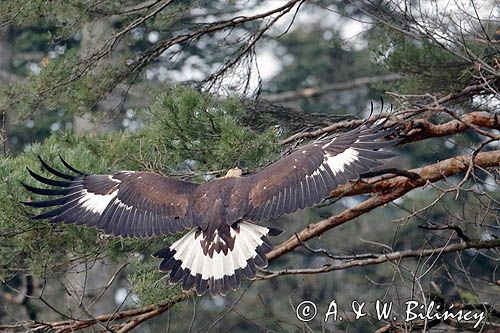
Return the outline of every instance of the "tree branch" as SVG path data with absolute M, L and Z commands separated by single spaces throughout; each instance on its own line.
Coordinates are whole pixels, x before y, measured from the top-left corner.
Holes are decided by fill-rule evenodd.
M 380 193 L 363 202 L 336 215 L 317 223 L 311 224 L 286 241 L 267 254 L 268 260 L 272 260 L 285 254 L 298 247 L 303 242 L 320 235 L 329 230 L 353 219 L 369 211 L 392 201 L 402 196 L 406 193 L 416 188 L 424 186 L 429 182 L 434 182 L 467 170 L 471 161 L 469 155 L 456 156 L 443 161 L 420 168 L 409 170 L 413 173 L 417 174 L 421 177 L 415 180 L 402 176 L 395 177 L 390 179 L 384 179 L 371 184 L 366 182 L 358 182 L 353 185 L 344 185 L 332 192 L 332 197 L 347 193 L 351 195 L 366 193 Z M 476 166 L 484 168 L 500 166 L 500 150 L 480 153 L 476 156 L 475 163 Z M 345 189 L 352 186 L 348 191 Z
M 92 319 L 74 320 L 68 320 L 57 322 L 27 322 L 15 324 L 15 327 L 24 327 L 33 330 L 39 330 L 48 329 L 58 333 L 71 332 L 94 326 L 98 323 L 107 324 L 114 321 L 125 319 L 130 319 L 130 320 L 121 325 L 116 325 L 114 328 L 115 331 L 123 333 L 129 331 L 148 319 L 157 316 L 166 311 L 176 304 L 186 300 L 191 297 L 192 293 L 183 293 L 171 299 L 170 299 L 164 303 L 151 305 L 129 310 L 122 311 L 110 314 L 99 315 Z M 13 328 L 14 325 L 0 325 L 0 330 Z
M 287 269 L 276 271 L 265 269 L 258 269 L 268 275 L 259 276 L 258 280 L 264 280 L 273 278 L 284 275 L 313 274 L 322 273 L 345 269 L 354 267 L 365 266 L 383 263 L 389 261 L 395 261 L 397 262 L 404 258 L 411 258 L 409 257 L 419 258 L 448 253 L 462 251 L 466 249 L 476 248 L 477 249 L 486 249 L 498 247 L 500 246 L 500 239 L 493 239 L 495 240 L 479 241 L 474 241 L 451 244 L 452 245 L 429 249 L 423 249 L 399 251 L 380 255 L 376 258 L 353 260 L 345 263 L 334 265 L 326 265 L 316 268 L 294 269 Z
M 434 137 L 442 137 L 462 132 L 470 128 L 466 124 L 471 124 L 475 126 L 500 130 L 500 115 L 483 111 L 476 111 L 462 115 L 459 121 L 455 119 L 442 124 L 434 124 L 425 119 L 409 119 L 401 122 L 402 132 L 405 136 L 401 144 L 423 140 Z M 280 142 L 283 144 L 287 144 L 299 139 L 313 138 L 342 129 L 349 129 L 361 125 L 365 120 L 360 119 L 358 120 L 351 120 L 339 122 L 323 128 L 309 132 L 297 133 Z M 380 117 L 390 117 L 391 115 L 387 113 L 382 113 Z

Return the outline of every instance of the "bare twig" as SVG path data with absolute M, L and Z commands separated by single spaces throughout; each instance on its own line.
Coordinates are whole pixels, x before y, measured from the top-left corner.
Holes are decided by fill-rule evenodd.
M 457 252 L 472 248 L 479 249 L 488 249 L 498 247 L 500 246 L 500 239 L 494 239 L 496 240 L 480 241 L 475 241 L 458 243 L 436 248 L 398 251 L 380 255 L 376 258 L 363 259 L 355 260 L 344 263 L 332 265 L 327 265 L 317 268 L 293 269 L 287 269 L 276 271 L 265 269 L 259 270 L 267 274 L 259 276 L 258 280 L 264 280 L 273 278 L 284 275 L 313 274 L 329 272 L 337 270 L 341 270 L 354 267 L 365 266 L 383 263 L 389 261 L 397 261 L 406 258 L 418 258 L 444 254 L 448 253 Z

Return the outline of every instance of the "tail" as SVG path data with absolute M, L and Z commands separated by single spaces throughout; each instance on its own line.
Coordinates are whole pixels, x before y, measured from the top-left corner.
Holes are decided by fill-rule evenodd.
M 209 289 L 212 296 L 227 294 L 229 288 L 236 290 L 239 286 L 242 278 L 254 279 L 256 274 L 256 267 L 267 267 L 266 253 L 273 248 L 267 237 L 280 235 L 282 231 L 277 229 L 264 227 L 246 222 L 240 222 L 227 227 L 227 231 L 219 229 L 212 233 L 199 229 L 193 229 L 169 247 L 156 252 L 153 256 L 164 259 L 159 266 L 160 271 L 166 272 L 170 271 L 170 283 L 176 283 L 182 280 L 182 287 L 185 291 L 195 288 L 198 295 L 202 295 Z

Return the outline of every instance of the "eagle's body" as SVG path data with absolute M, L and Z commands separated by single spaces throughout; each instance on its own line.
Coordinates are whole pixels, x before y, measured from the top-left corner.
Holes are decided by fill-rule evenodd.
M 273 248 L 267 237 L 279 234 L 277 229 L 259 226 L 256 222 L 263 221 L 313 205 L 321 201 L 337 186 L 358 178 L 360 174 L 382 163 L 378 161 L 395 155 L 378 149 L 394 145 L 399 140 L 385 141 L 380 139 L 393 133 L 392 129 L 384 131 L 381 124 L 372 127 L 364 125 L 349 132 L 310 143 L 254 174 L 242 177 L 240 169 L 231 169 L 226 176 L 200 185 L 170 178 L 148 172 L 123 171 L 105 175 L 88 175 L 75 169 L 62 160 L 63 164 L 78 175 L 64 174 L 41 161 L 44 169 L 64 180 L 47 179 L 27 169 L 34 178 L 46 184 L 60 187 L 56 189 L 40 189 L 25 185 L 28 190 L 37 194 L 63 196 L 53 200 L 24 203 L 34 207 L 57 207 L 33 218 L 38 219 L 48 218 L 52 221 L 79 224 L 98 228 L 109 234 L 126 237 L 147 237 L 192 229 L 172 245 L 154 254 L 163 259 L 159 270 L 170 271 L 170 282 L 182 281 L 183 289 L 188 290 L 194 287 L 198 294 L 204 294 L 208 288 L 213 295 L 225 295 L 230 288 L 235 289 L 239 286 L 241 278 L 255 279 L 256 266 L 263 267 L 267 265 L 266 253 Z

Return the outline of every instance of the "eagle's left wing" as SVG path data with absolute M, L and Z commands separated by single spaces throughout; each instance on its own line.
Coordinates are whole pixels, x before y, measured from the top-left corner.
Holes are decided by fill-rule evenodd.
M 193 222 L 190 207 L 193 194 L 198 185 L 148 172 L 121 171 L 110 174 L 86 174 L 70 166 L 61 158 L 64 165 L 77 175 L 65 174 L 53 168 L 40 159 L 43 167 L 50 173 L 60 178 L 58 180 L 46 178 L 28 169 L 31 176 L 42 183 L 53 186 L 58 188 L 38 188 L 23 184 L 25 188 L 35 194 L 51 196 L 59 196 L 52 200 L 23 202 L 25 205 L 38 208 L 51 207 L 54 208 L 31 218 L 36 219 L 49 219 L 53 222 L 62 222 L 88 226 L 103 230 L 109 234 L 131 237 L 147 237 L 160 234 L 177 232 L 193 227 Z
M 393 133 L 394 129 L 383 129 L 383 123 L 372 126 L 364 125 L 332 138 L 323 139 L 299 148 L 298 150 L 263 169 L 251 176 L 244 178 L 249 190 L 248 204 L 243 219 L 254 221 L 266 220 L 310 206 L 320 202 L 324 198 L 329 196 L 330 192 L 338 186 L 351 180 L 355 180 L 363 173 L 383 163 L 379 160 L 395 157 L 393 153 L 379 150 L 379 149 L 392 146 L 401 140 L 384 140 L 385 137 Z

